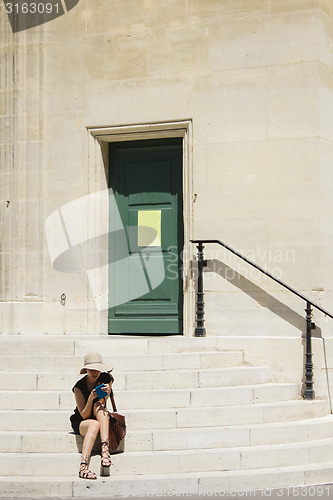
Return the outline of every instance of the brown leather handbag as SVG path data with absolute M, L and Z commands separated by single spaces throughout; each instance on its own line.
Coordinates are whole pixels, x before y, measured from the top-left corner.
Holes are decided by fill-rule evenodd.
M 125 420 L 125 416 L 118 414 L 113 394 L 113 391 L 110 396 L 111 401 L 113 409 L 113 413 L 109 411 L 109 449 L 110 453 L 120 453 L 124 451 L 124 440 L 127 430 Z

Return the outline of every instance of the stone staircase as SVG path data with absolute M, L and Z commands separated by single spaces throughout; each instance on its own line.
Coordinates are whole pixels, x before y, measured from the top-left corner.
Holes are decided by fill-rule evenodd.
M 14 497 L 37 498 L 54 497 L 72 498 L 85 496 L 108 497 L 143 495 L 210 494 L 225 492 L 332 482 L 333 473 L 333 417 L 329 415 L 327 401 L 304 401 L 299 398 L 300 386 L 292 383 L 272 383 L 269 366 L 246 366 L 241 351 L 218 350 L 217 338 L 159 337 L 82 337 L 48 336 L 42 337 L 2 336 L 0 341 L 0 489 L 2 498 Z M 91 350 L 101 351 L 104 361 L 114 367 L 114 392 L 119 411 L 126 415 L 128 430 L 124 454 L 113 455 L 110 477 L 98 477 L 97 481 L 82 480 L 77 477 L 82 439 L 71 433 L 69 418 L 75 405 L 71 388 L 78 378 L 84 355 Z M 94 455 L 91 461 L 91 470 L 100 473 L 100 456 Z

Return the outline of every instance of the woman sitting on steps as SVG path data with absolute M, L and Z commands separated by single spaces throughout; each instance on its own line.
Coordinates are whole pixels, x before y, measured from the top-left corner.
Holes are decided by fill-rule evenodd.
M 79 373 L 83 374 L 86 373 L 85 377 L 81 378 L 72 389 L 76 400 L 76 407 L 74 413 L 70 418 L 71 424 L 75 433 L 84 436 L 81 462 L 79 472 L 79 477 L 86 479 L 97 479 L 96 474 L 88 469 L 89 461 L 94 443 L 98 434 L 100 433 L 102 449 L 101 454 L 101 465 L 104 467 L 110 467 L 112 463 L 110 458 L 108 441 L 109 435 L 109 419 L 106 407 L 106 402 L 112 391 L 113 376 L 108 372 L 113 371 L 103 364 L 101 355 L 96 352 L 90 352 L 84 358 L 84 366 Z M 101 388 L 108 394 L 102 399 L 98 398 L 94 388 L 101 384 L 105 385 Z

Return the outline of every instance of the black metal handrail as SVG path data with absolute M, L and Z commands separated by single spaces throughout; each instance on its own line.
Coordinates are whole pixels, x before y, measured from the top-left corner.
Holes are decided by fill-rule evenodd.
M 191 242 L 197 244 L 198 270 L 197 295 L 196 308 L 196 321 L 195 336 L 202 337 L 206 335 L 206 331 L 204 325 L 204 303 L 203 280 L 203 268 L 208 264 L 204 259 L 204 244 L 218 244 L 226 249 L 259 271 L 306 302 L 306 341 L 305 382 L 306 388 L 303 397 L 310 400 L 314 399 L 315 395 L 313 388 L 313 373 L 312 352 L 311 331 L 315 325 L 312 322 L 312 306 L 333 320 L 333 315 L 320 306 L 303 295 L 293 288 L 282 281 L 229 246 L 219 240 L 191 240 Z

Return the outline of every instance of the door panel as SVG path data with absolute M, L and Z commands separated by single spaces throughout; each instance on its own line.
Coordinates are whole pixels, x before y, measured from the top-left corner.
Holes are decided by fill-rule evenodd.
M 118 264 L 111 269 L 109 279 L 109 294 L 117 294 L 117 305 L 109 308 L 109 333 L 182 334 L 182 316 L 183 288 L 180 255 L 183 248 L 182 170 L 182 145 L 159 141 L 157 146 L 150 144 L 146 146 L 146 140 L 140 143 L 126 143 L 110 145 L 110 186 L 113 190 L 123 225 L 125 229 L 123 235 L 109 241 L 109 251 L 118 256 Z

